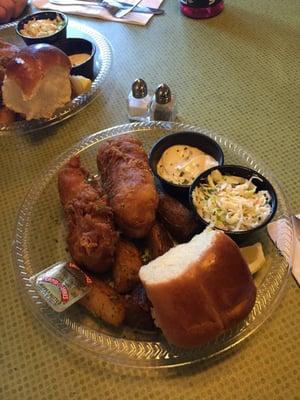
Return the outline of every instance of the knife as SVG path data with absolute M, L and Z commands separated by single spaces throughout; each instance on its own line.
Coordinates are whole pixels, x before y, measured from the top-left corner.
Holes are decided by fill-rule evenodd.
M 132 11 L 134 11 L 134 10 L 142 0 L 137 0 L 131 5 L 133 6 L 126 8 L 128 9 L 118 11 L 114 16 L 114 17 L 119 18 L 121 18 L 125 16 Z
M 127 7 L 132 7 L 132 3 L 121 2 L 113 0 L 111 3 L 109 2 L 104 1 L 103 3 L 99 1 L 95 0 L 96 1 L 76 0 L 49 0 L 50 3 L 58 5 L 75 5 L 92 6 L 106 8 L 106 4 L 110 4 L 118 6 L 121 10 L 126 10 L 129 8 Z M 156 8 L 144 6 L 136 6 L 134 10 L 134 12 L 143 13 L 149 13 L 157 15 L 161 15 L 164 14 L 164 10 Z

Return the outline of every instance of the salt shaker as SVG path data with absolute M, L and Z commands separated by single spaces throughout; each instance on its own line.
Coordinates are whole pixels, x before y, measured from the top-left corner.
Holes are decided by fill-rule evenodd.
M 130 92 L 128 96 L 127 104 L 127 108 L 129 120 L 134 121 L 146 121 L 149 116 L 149 110 L 151 101 L 151 97 L 148 93 L 147 84 L 143 79 L 139 78 L 134 81 Z
M 224 8 L 224 0 L 180 0 L 180 9 L 183 14 L 191 18 L 198 19 L 209 18 L 215 16 L 221 12 Z
M 175 97 L 172 93 L 168 85 L 163 83 L 158 86 L 153 97 L 150 110 L 150 120 L 167 121 L 174 121 L 176 116 L 176 102 Z

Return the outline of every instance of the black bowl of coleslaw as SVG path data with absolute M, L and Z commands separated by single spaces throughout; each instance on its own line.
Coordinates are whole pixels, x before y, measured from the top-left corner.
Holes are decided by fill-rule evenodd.
M 190 206 L 201 227 L 204 228 L 209 225 L 224 232 L 234 239 L 238 241 L 242 240 L 254 232 L 265 227 L 272 219 L 277 209 L 277 198 L 276 193 L 272 185 L 268 179 L 256 171 L 247 167 L 235 165 L 224 165 L 211 168 L 198 176 L 191 185 L 189 193 L 189 200 Z
M 16 27 L 16 32 L 24 41 L 28 45 L 39 43 L 44 43 L 53 44 L 60 40 L 66 39 L 68 20 L 67 16 L 65 14 L 58 11 L 43 11 L 37 12 L 33 14 L 28 15 L 19 21 Z

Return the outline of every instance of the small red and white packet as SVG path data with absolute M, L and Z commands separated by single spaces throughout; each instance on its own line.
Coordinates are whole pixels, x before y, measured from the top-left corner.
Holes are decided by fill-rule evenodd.
M 59 261 L 31 277 L 30 280 L 35 287 L 40 297 L 46 301 L 52 309 L 58 312 L 62 312 L 83 297 L 89 292 L 92 282 L 91 278 L 80 269 L 76 264 L 72 262 Z

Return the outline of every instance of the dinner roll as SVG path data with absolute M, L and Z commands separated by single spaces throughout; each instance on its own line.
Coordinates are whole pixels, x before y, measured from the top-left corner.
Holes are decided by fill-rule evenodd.
M 27 120 L 42 118 L 50 118 L 57 109 L 63 106 L 71 100 L 71 87 L 69 73 L 70 75 L 71 64 L 67 55 L 57 48 L 48 44 L 34 44 L 23 49 L 8 63 L 2 89 L 3 97 L 3 102 L 6 107 L 25 116 Z
M 147 295 L 153 306 L 153 315 L 156 323 L 161 329 L 168 342 L 181 347 L 191 347 L 198 346 L 211 340 L 239 321 L 246 317 L 254 305 L 256 296 L 256 288 L 247 265 L 234 241 L 223 232 L 207 229 L 186 244 L 178 245 L 140 269 L 139 276 L 146 290 Z

